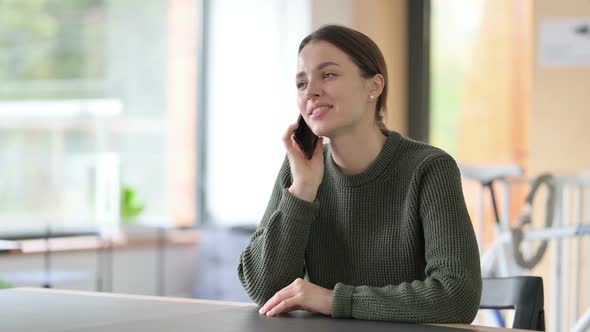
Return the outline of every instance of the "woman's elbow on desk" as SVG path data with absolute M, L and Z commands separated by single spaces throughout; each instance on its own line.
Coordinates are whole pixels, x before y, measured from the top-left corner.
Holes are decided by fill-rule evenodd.
M 256 271 L 255 267 L 246 265 L 243 261 L 243 257 L 241 257 L 239 266 L 238 267 L 238 276 L 243 288 L 251 300 L 259 306 L 264 305 L 275 293 L 281 287 L 275 287 L 273 282 L 264 277 L 265 274 L 260 271 Z
M 455 291 L 448 302 L 453 310 L 452 317 L 449 317 L 448 322 L 443 323 L 459 323 L 468 324 L 472 323 L 476 316 L 479 309 L 481 294 L 481 278 L 478 280 L 475 279 L 465 283 Z

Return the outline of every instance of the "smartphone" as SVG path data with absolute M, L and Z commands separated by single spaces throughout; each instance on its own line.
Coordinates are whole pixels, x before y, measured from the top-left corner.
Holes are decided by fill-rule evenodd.
M 295 131 L 294 136 L 296 142 L 304 153 L 307 159 L 310 160 L 312 156 L 319 137 L 313 133 L 301 115 L 299 115 L 298 122 L 298 127 Z

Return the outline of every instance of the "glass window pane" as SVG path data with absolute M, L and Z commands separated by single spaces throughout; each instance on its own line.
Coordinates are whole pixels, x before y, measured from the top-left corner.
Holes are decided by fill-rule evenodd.
M 310 14 L 307 1 L 267 0 L 255 0 L 246 2 L 234 0 L 211 1 L 207 56 L 207 111 L 206 210 L 211 222 L 223 224 L 257 223 L 264 212 L 277 174 L 285 155 L 281 137 L 288 125 L 296 121 L 297 117 L 295 78 L 297 62 L 297 49 L 300 41 L 310 30 Z
M 196 85 L 198 0 L 79 0 L 73 1 L 51 0 L 0 1 L 0 175 L 0 230 L 43 229 L 47 222 L 67 226 L 79 225 L 88 226 L 108 219 L 117 223 L 120 216 L 120 194 L 123 187 L 130 189 L 135 197 L 134 206 L 143 206 L 143 210 L 133 221 L 153 224 L 189 224 L 194 222 L 194 187 L 195 157 L 194 124 L 196 112 Z

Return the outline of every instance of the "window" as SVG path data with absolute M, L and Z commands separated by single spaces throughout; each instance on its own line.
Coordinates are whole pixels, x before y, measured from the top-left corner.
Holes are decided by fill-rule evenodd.
M 532 2 L 527 0 L 522 1 L 450 0 L 433 0 L 431 8 L 431 122 L 430 131 L 431 143 L 448 151 L 462 164 L 517 164 L 527 170 L 529 162 L 529 147 L 530 97 L 532 58 Z M 480 185 L 474 181 L 464 181 L 466 202 L 472 216 L 479 216 Z M 519 213 L 519 207 L 526 195 L 526 186 L 516 186 L 511 189 L 512 208 L 510 220 L 516 219 Z M 488 242 L 494 233 L 490 228 L 493 223 L 486 223 L 483 229 L 476 223 L 476 231 Z M 491 201 L 486 199 L 485 215 L 477 218 L 493 219 Z
M 296 121 L 297 117 L 295 78 L 297 62 L 297 49 L 300 41 L 312 28 L 308 1 L 268 0 L 239 1 L 235 0 L 210 1 L 207 41 L 206 108 L 205 196 L 206 221 L 223 225 L 256 224 L 261 218 L 268 202 L 277 173 L 285 156 L 281 138 L 288 125 Z
M 163 225 L 187 225 L 195 222 L 195 165 L 196 77 L 199 0 L 79 0 L 73 1 L 51 0 L 16 0 L 0 2 L 0 175 L 0 233 L 45 229 L 47 223 L 60 227 L 86 227 L 105 222 L 118 224 L 120 196 L 123 185 L 137 196 L 136 206 L 143 206 L 143 210 L 136 218 L 135 222 Z

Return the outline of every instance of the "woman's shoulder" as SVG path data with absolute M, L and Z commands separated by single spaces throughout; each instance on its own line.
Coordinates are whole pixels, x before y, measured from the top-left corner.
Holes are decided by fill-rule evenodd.
M 452 156 L 444 150 L 435 146 L 409 138 L 400 134 L 400 142 L 398 150 L 398 154 L 399 160 L 408 164 L 413 169 L 417 170 L 426 166 L 436 160 L 441 160 L 449 163 L 456 164 L 456 162 Z

